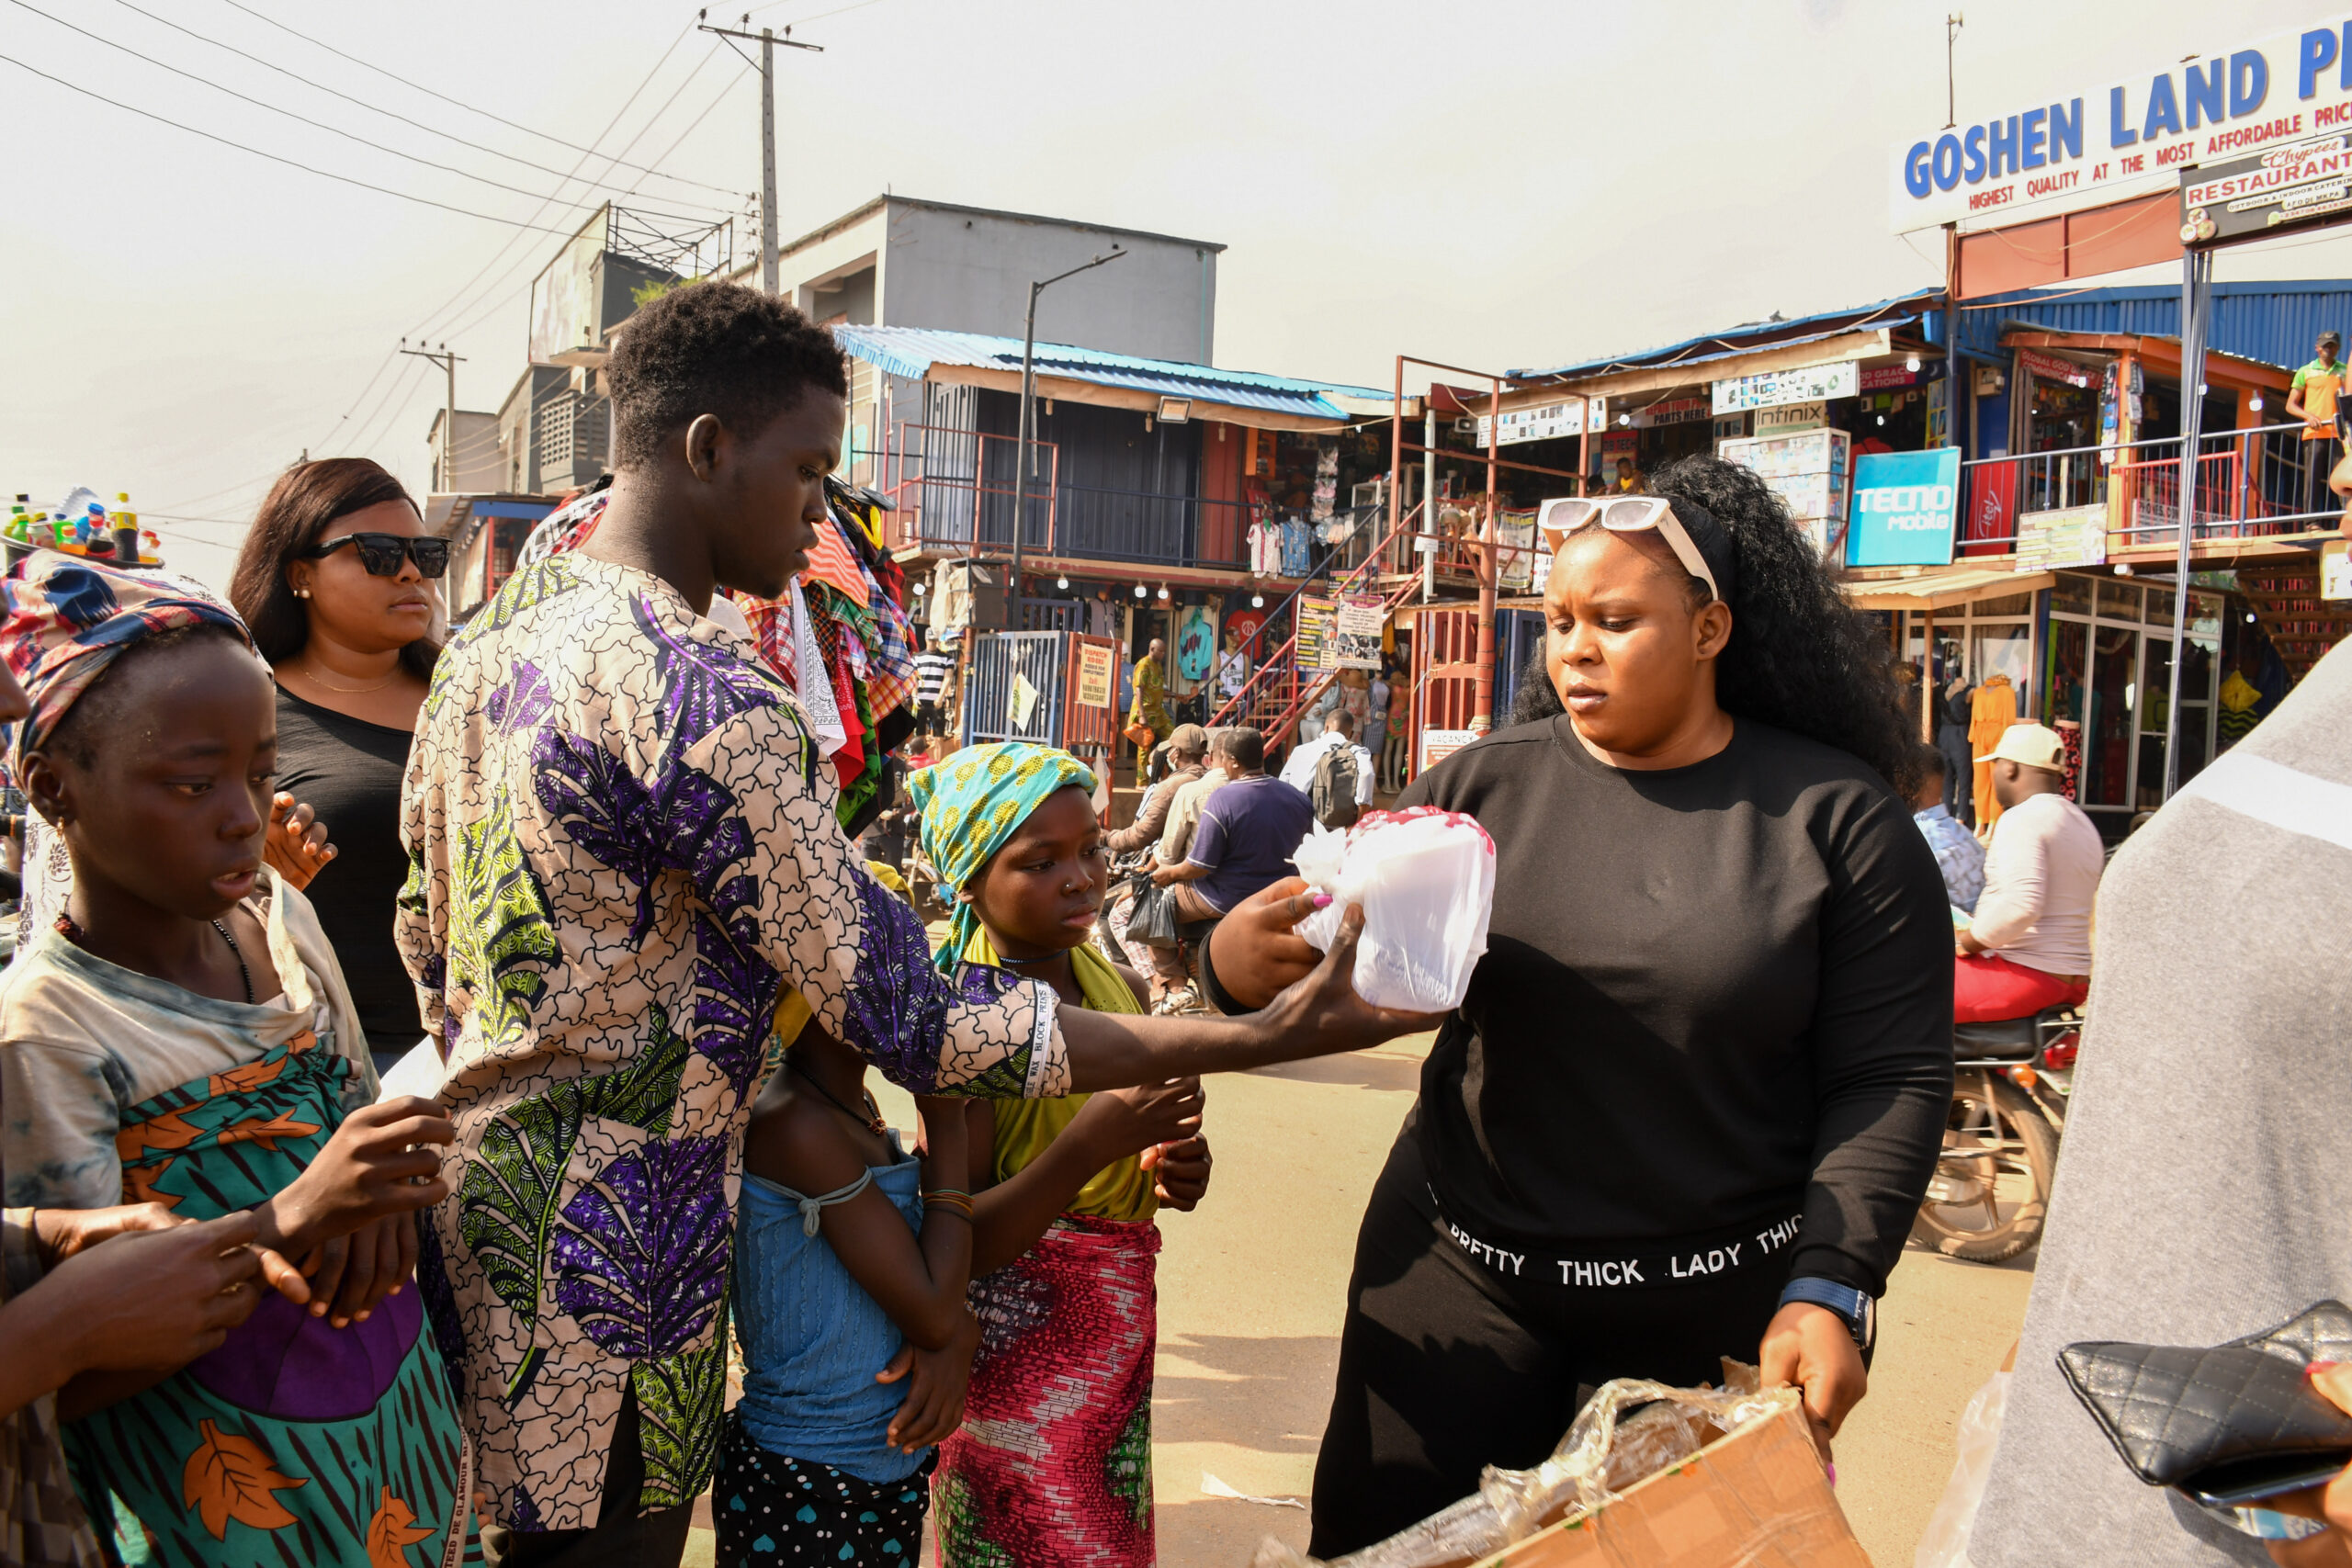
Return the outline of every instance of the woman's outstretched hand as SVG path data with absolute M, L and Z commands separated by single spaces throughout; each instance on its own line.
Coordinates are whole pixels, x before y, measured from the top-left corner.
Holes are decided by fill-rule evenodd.
M 1305 1048 L 1285 1053 L 1284 1059 L 1364 1048 L 1404 1034 L 1435 1029 L 1447 1015 L 1441 1013 L 1415 1013 L 1374 1007 L 1358 995 L 1351 985 L 1356 951 L 1364 919 L 1362 906 L 1349 906 L 1330 949 L 1303 978 L 1287 987 L 1259 1012 L 1260 1022 L 1269 1032 Z

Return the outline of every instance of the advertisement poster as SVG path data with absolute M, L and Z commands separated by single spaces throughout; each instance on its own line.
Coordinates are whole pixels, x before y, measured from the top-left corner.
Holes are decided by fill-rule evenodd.
M 1957 448 L 1947 447 L 1917 452 L 1866 454 L 1856 459 L 1849 528 L 1846 542 L 1846 564 L 1857 567 L 1939 566 L 1949 564 L 1953 554 L 1961 456 Z
M 1537 544 L 1535 510 L 1504 510 L 1498 513 L 1498 583 L 1502 592 L 1528 592 L 1535 581 L 1534 564 Z
M 1079 706 L 1103 708 L 1112 707 L 1114 702 L 1115 650 L 1113 647 L 1089 643 L 1080 645 L 1078 650 L 1078 666 L 1075 701 Z
M 1023 673 L 1016 671 L 1012 680 L 1009 692 L 1008 707 L 1012 732 L 1018 734 L 1027 731 L 1042 694 Z
M 1303 670 L 1329 670 L 1338 668 L 1335 635 L 1337 607 L 1333 600 L 1302 595 L 1296 601 L 1297 664 Z
M 1983 463 L 1969 471 L 1967 511 L 1962 534 L 1963 542 L 1958 553 L 1962 556 L 2006 554 L 2010 540 L 2017 497 L 2018 466 L 2009 462 Z
M 1385 616 L 1385 602 L 1378 595 L 1354 595 L 1340 601 L 1335 615 L 1334 660 L 1322 667 L 1374 671 L 1380 668 L 1382 633 Z
M 1490 444 L 1503 446 L 1581 434 L 1584 428 L 1586 406 L 1583 399 L 1568 399 L 1557 402 L 1503 411 L 1499 434 Z M 1476 444 L 1482 448 L 1488 446 L 1495 421 L 1491 413 L 1476 415 Z
M 1176 632 L 1174 659 L 1176 674 L 1188 686 L 1195 686 L 1208 678 L 1213 667 L 1216 649 L 1214 614 L 1204 605 L 1189 605 L 1181 610 Z
M 1826 402 L 1819 400 L 1809 400 L 1756 412 L 1754 416 L 1755 434 L 1758 436 L 1801 433 L 1824 428 L 1827 423 Z
M 1764 373 L 1713 381 L 1712 412 L 1718 414 L 1854 396 L 1859 391 L 1859 367 L 1853 360 Z
M 2083 507 L 2022 513 L 2018 518 L 2014 570 L 2021 573 L 2104 564 L 2107 558 L 2107 505 L 2102 502 Z
M 1427 729 L 1422 734 L 1419 771 L 1426 771 L 1478 738 L 1476 731 L 1465 729 Z

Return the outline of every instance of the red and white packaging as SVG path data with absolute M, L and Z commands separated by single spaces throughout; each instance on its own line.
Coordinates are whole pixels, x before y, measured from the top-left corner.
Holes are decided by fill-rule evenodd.
M 1299 924 L 1298 934 L 1319 951 L 1329 947 L 1347 905 L 1361 904 L 1366 916 L 1351 978 L 1358 994 L 1374 1006 L 1424 1012 L 1449 1011 L 1462 1003 L 1477 961 L 1486 951 L 1495 882 L 1495 849 L 1484 828 L 1468 816 L 1425 807 L 1366 815 L 1344 834 L 1317 825 L 1294 855 L 1300 875 L 1334 900 Z

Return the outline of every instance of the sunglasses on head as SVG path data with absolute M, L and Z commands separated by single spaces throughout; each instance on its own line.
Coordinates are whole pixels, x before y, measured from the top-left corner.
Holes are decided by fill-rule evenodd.
M 1664 538 L 1685 570 L 1706 585 L 1712 599 L 1724 598 L 1717 581 L 1666 497 L 1628 496 L 1604 499 L 1567 498 L 1544 502 L 1539 517 L 1539 529 L 1555 554 L 1564 537 L 1595 522 L 1612 533 L 1657 532 Z
M 346 545 L 355 546 L 368 573 L 380 577 L 398 577 L 404 560 L 413 562 L 421 577 L 430 580 L 441 578 L 447 571 L 449 558 L 449 542 L 445 538 L 406 536 L 379 532 L 355 532 L 326 540 L 308 552 L 309 558 L 321 559 Z

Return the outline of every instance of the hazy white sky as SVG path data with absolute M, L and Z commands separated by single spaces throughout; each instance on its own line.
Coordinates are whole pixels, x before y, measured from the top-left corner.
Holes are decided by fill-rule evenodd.
M 1400 350 L 1493 370 L 1634 348 L 1742 321 L 1865 301 L 1940 280 L 1939 237 L 1888 232 L 1888 144 L 1943 120 L 1943 4 L 1900 0 L 1646 0 L 1646 4 L 1101 3 L 1058 0 L 786 0 L 757 10 L 752 25 L 794 23 L 827 54 L 779 53 L 782 231 L 793 236 L 883 190 L 1223 241 L 1216 358 L 1230 366 L 1385 385 Z M 579 154 L 392 82 L 267 25 L 266 15 L 447 96 L 582 146 L 645 85 L 605 149 L 739 195 L 646 179 L 634 203 L 707 202 L 741 212 L 759 182 L 756 77 L 712 39 L 687 36 L 649 80 L 646 72 L 692 21 L 691 9 L 618 0 L 9 0 L 0 6 L 0 54 L 74 84 L 64 87 L 0 62 L 11 135 L 0 209 L 0 480 L 7 491 L 130 491 L 179 565 L 217 582 L 268 479 L 301 450 L 372 455 L 422 491 L 439 372 L 387 357 L 403 333 L 459 351 L 458 405 L 494 410 L 523 368 L 527 281 L 561 241 L 326 180 L 106 106 L 96 93 L 282 157 L 448 205 L 569 231 L 598 197 L 541 173 L 364 110 L 319 86 L 560 171 Z M 1955 0 L 1968 14 L 1957 53 L 1961 121 L 2331 16 L 2318 0 L 2145 0 L 2130 7 L 2031 0 Z M 293 113 L 531 192 L 522 195 L 413 164 L 232 98 L 66 29 L 60 20 Z M 2222 256 L 2222 279 L 2352 273 L 2352 237 Z M 585 173 L 626 191 L 640 175 L 593 162 Z M 218 50 L 191 32 L 283 66 L 286 75 Z

